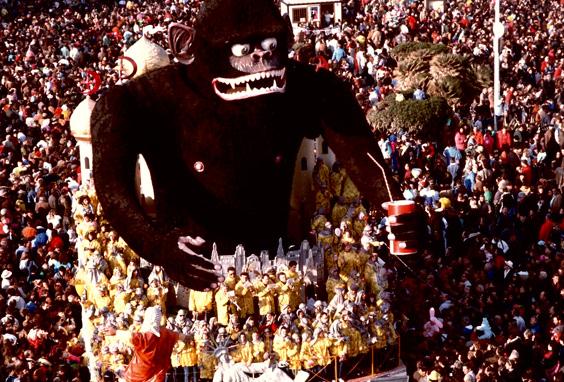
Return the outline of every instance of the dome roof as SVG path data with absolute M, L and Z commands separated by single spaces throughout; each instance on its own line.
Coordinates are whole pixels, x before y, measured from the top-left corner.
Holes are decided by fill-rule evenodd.
M 70 118 L 70 127 L 72 135 L 77 139 L 90 139 L 90 117 L 93 109 L 96 103 L 88 95 L 84 100 L 80 102 L 73 112 Z
M 136 77 L 148 72 L 170 64 L 170 59 L 165 49 L 159 45 L 149 40 L 144 36 L 132 45 L 132 46 L 128 48 L 124 54 L 124 56 L 128 57 L 134 60 L 137 66 L 137 71 L 134 77 Z

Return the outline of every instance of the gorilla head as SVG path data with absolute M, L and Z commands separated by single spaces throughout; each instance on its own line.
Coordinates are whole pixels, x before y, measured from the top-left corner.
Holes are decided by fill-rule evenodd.
M 212 0 L 204 3 L 195 26 L 197 34 L 191 28 L 178 24 L 173 24 L 169 29 L 170 43 L 173 53 L 181 61 L 189 64 L 192 50 L 198 52 L 195 58 L 196 63 L 206 63 L 206 70 L 212 80 L 210 84 L 217 95 L 224 100 L 228 101 L 244 99 L 274 93 L 283 93 L 286 88 L 286 70 L 288 45 L 291 39 L 291 34 L 285 21 L 271 1 L 241 0 Z

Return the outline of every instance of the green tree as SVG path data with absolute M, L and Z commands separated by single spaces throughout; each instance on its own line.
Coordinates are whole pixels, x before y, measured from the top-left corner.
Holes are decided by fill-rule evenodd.
M 447 122 L 452 116 L 452 110 L 444 98 L 438 97 L 431 97 L 424 100 L 414 100 L 409 93 L 390 94 L 380 103 L 374 108 L 369 111 L 367 117 L 369 122 L 376 132 L 388 134 L 397 134 L 402 131 L 409 133 L 417 138 L 434 140 L 444 132 L 443 128 Z
M 491 86 L 492 82 L 491 71 L 487 68 L 473 63 L 469 57 L 450 53 L 448 48 L 444 45 L 419 42 L 409 42 L 396 47 L 390 52 L 398 63 L 394 76 L 398 83 L 396 88 L 402 96 L 396 97 L 396 94 L 388 97 L 373 108 L 368 114 L 368 120 L 377 131 L 384 131 L 388 133 L 397 132 L 401 130 L 410 132 L 422 138 L 430 138 L 434 140 L 440 135 L 444 133 L 444 127 L 447 121 L 453 117 L 452 107 L 456 105 L 468 105 L 479 95 L 483 88 Z M 412 96 L 416 89 L 422 90 L 426 95 L 426 100 L 415 100 Z
M 399 55 L 398 66 L 394 74 L 398 82 L 398 90 L 403 91 L 412 91 L 418 88 L 422 90 L 428 95 L 445 98 L 450 105 L 463 104 L 470 104 L 483 88 L 491 85 L 491 73 L 480 66 L 473 64 L 468 57 L 444 52 L 440 49 L 434 49 L 425 48 L 420 50 L 412 51 L 408 54 Z

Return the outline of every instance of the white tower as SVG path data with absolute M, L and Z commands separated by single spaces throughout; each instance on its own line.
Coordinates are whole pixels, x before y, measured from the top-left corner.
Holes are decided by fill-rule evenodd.
M 70 118 L 70 126 L 71 132 L 77 141 L 79 147 L 80 157 L 82 185 L 87 185 L 92 176 L 92 167 L 93 163 L 90 127 L 90 117 L 95 104 L 95 103 L 88 95 L 84 100 L 80 102 L 73 112 Z

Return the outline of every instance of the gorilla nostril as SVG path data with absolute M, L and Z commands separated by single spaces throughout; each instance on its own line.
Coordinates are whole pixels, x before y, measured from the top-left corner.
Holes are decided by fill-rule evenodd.
M 263 55 L 263 52 L 257 51 L 256 51 L 252 53 L 251 56 L 253 60 L 253 61 L 258 62 L 260 61 Z

